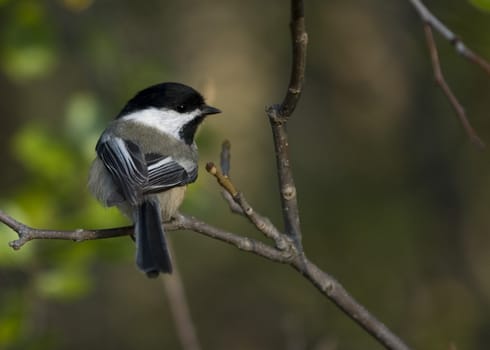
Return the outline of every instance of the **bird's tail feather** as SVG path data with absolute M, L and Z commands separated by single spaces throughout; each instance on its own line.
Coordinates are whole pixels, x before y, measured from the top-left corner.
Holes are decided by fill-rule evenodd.
M 135 231 L 137 251 L 136 256 L 136 262 L 138 267 L 150 277 L 157 277 L 160 272 L 165 273 L 172 273 L 172 266 L 169 252 L 162 223 L 161 212 L 160 206 L 158 200 L 152 198 L 148 198 L 136 208 L 135 223 Z

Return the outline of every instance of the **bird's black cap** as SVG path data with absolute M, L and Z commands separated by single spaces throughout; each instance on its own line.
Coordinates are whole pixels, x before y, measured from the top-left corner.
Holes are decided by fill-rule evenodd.
M 174 110 L 181 113 L 190 112 L 200 107 L 204 114 L 211 114 L 220 113 L 220 110 L 206 105 L 201 94 L 189 86 L 180 83 L 170 82 L 166 82 L 151 86 L 137 93 L 134 97 L 129 100 L 123 109 L 118 115 L 117 118 L 142 110 L 149 108 L 166 108 Z

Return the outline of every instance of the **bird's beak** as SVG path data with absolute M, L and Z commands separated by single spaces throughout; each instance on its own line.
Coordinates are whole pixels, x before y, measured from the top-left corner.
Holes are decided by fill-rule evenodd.
M 214 107 L 208 105 L 204 105 L 201 109 L 202 114 L 204 115 L 208 115 L 221 113 L 221 110 L 218 109 Z

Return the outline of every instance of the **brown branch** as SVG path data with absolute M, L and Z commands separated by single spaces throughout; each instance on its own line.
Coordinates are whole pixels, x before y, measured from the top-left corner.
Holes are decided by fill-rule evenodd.
M 320 292 L 331 300 L 345 313 L 388 349 L 403 350 L 409 349 L 404 343 L 381 322 L 372 315 L 348 293 L 338 281 L 306 258 L 303 253 L 298 251 L 287 236 L 278 231 L 268 218 L 262 216 L 252 209 L 244 197 L 235 187 L 229 178 L 224 176 L 213 164 L 214 169 L 209 169 L 227 193 L 235 193 L 234 201 L 239 205 L 243 213 L 258 229 L 275 242 L 275 248 L 256 240 L 219 229 L 193 217 L 177 214 L 173 221 L 165 224 L 165 229 L 169 231 L 180 230 L 190 230 L 224 242 L 234 246 L 241 250 L 250 252 L 274 262 L 289 264 L 297 270 L 317 288 Z M 133 233 L 133 226 L 100 230 L 85 230 L 81 229 L 70 231 L 36 229 L 22 224 L 0 210 L 0 222 L 3 222 L 19 234 L 19 239 L 10 243 L 13 248 L 18 249 L 28 241 L 36 239 L 54 239 L 73 240 L 79 242 L 87 240 L 117 237 Z
M 424 23 L 424 28 L 433 68 L 435 81 L 449 100 L 470 140 L 481 149 L 485 148 L 485 143 L 480 138 L 468 120 L 465 110 L 447 83 L 441 70 L 437 47 L 433 35 L 431 26 L 427 23 Z
M 339 308 L 376 338 L 388 349 L 405 350 L 409 348 L 395 335 L 371 314 L 351 296 L 346 291 L 339 282 L 306 259 L 293 254 L 289 250 L 283 251 L 270 247 L 262 242 L 228 232 L 212 226 L 193 217 L 179 214 L 171 223 L 164 225 L 168 231 L 179 230 L 191 230 L 222 241 L 232 245 L 242 250 L 247 251 L 279 263 L 288 263 L 299 271 L 319 289 L 321 293 L 331 299 Z M 22 243 L 10 245 L 17 249 L 27 242 L 34 239 L 56 239 L 80 241 L 114 237 L 118 237 L 132 233 L 132 227 L 127 227 L 99 230 L 81 230 L 67 231 L 35 229 L 20 223 L 4 213 L 0 211 L 0 221 L 6 224 L 19 234 L 19 239 Z
M 277 249 L 282 251 L 285 255 L 281 256 L 281 260 L 272 260 L 282 262 L 287 262 L 298 271 L 326 296 L 332 301 L 346 314 L 356 322 L 388 349 L 409 350 L 408 346 L 382 323 L 372 315 L 348 293 L 342 285 L 334 278 L 307 259 L 303 252 L 297 250 L 295 245 L 291 243 L 289 237 L 282 233 L 273 225 L 269 219 L 262 216 L 254 210 L 245 199 L 243 194 L 236 190 L 236 186 L 232 184 L 231 179 L 220 172 L 213 163 L 208 163 L 207 169 L 216 179 L 235 204 L 239 206 L 241 211 L 265 236 L 274 240 Z M 229 152 L 230 144 L 227 142 L 222 145 Z M 225 163 L 226 169 L 230 169 L 229 159 Z M 282 258 L 288 256 L 287 261 L 283 261 Z M 222 152 L 222 163 L 223 165 L 223 150 Z
M 128 235 L 133 233 L 133 227 L 131 226 L 106 229 L 98 229 L 94 230 L 88 229 L 66 230 L 59 230 L 37 229 L 26 225 L 16 220 L 0 210 L 0 222 L 2 222 L 18 233 L 19 237 L 18 239 L 10 242 L 9 244 L 13 249 L 18 250 L 26 243 L 32 240 L 39 239 L 47 239 L 70 240 L 77 242 L 88 240 L 103 239 Z
M 234 209 L 232 208 L 233 211 L 241 214 L 248 218 L 250 222 L 252 222 L 258 230 L 262 232 L 266 237 L 272 239 L 275 243 L 277 249 L 284 250 L 291 246 L 290 240 L 279 231 L 272 223 L 269 219 L 256 212 L 248 202 L 242 192 L 237 191 L 230 178 L 221 173 L 212 162 L 208 162 L 205 169 L 218 180 L 217 181 L 230 196 L 235 204 L 239 206 L 240 210 Z
M 259 241 L 238 235 L 215 227 L 193 217 L 178 214 L 173 221 L 165 225 L 166 231 L 183 230 L 190 230 L 230 244 L 241 250 L 253 253 L 272 261 L 289 264 L 304 275 L 320 292 L 331 300 L 343 311 L 388 349 L 405 350 L 409 349 L 403 342 L 382 323 L 372 315 L 349 294 L 338 281 L 293 249 L 280 250 L 269 246 Z M 6 224 L 19 234 L 19 239 L 10 245 L 15 249 L 19 249 L 28 241 L 36 239 L 55 239 L 80 241 L 124 236 L 132 233 L 132 227 L 127 227 L 99 230 L 85 230 L 81 229 L 72 231 L 50 230 L 36 229 L 23 224 L 17 221 L 3 212 L 0 212 L 0 221 Z
M 285 97 L 281 105 L 272 105 L 266 109 L 272 131 L 278 173 L 280 194 L 283 218 L 286 233 L 295 242 L 297 250 L 302 252 L 303 250 L 301 241 L 302 237 L 297 199 L 297 193 L 292 171 L 289 153 L 289 143 L 286 125 L 289 118 L 295 109 L 303 88 L 306 60 L 306 53 L 308 37 L 306 32 L 303 0 L 291 0 L 291 23 L 292 53 L 293 57 L 291 71 L 290 80 Z
M 215 177 L 221 186 L 233 197 L 237 196 L 238 192 L 235 187 L 231 181 L 228 177 L 223 175 L 217 168 L 213 162 L 208 162 L 206 165 L 206 169 L 211 175 L 215 176 Z
M 279 116 L 283 119 L 287 119 L 294 111 L 302 92 L 304 80 L 306 63 L 306 53 L 308 38 L 305 25 L 304 6 L 303 0 L 291 0 L 291 21 L 290 25 L 292 41 L 292 65 L 289 85 L 283 101 L 279 108 Z
M 201 350 L 201 348 L 195 327 L 191 315 L 180 271 L 179 271 L 177 262 L 174 255 L 173 262 L 173 269 L 172 274 L 168 274 L 162 275 L 162 279 L 169 305 L 180 342 L 181 346 L 183 350 Z
M 432 31 L 433 28 L 454 47 L 456 52 L 481 68 L 485 72 L 490 75 L 490 63 L 468 48 L 461 39 L 436 17 L 431 13 L 421 0 L 409 0 L 416 10 L 423 22 L 427 43 L 429 47 L 434 74 L 436 82 L 448 99 L 456 113 L 462 125 L 470 139 L 475 145 L 481 149 L 485 148 L 485 143 L 481 140 L 471 125 L 468 119 L 464 108 L 454 94 L 445 80 L 441 68 L 437 49 Z
M 243 251 L 250 252 L 273 261 L 283 263 L 289 263 L 293 258 L 288 251 L 282 251 L 256 240 L 238 235 L 215 227 L 197 219 L 191 216 L 185 216 L 181 214 L 178 214 L 172 223 L 166 227 L 171 230 L 181 229 L 193 231 L 224 242 L 232 245 Z
M 428 9 L 421 0 L 409 0 L 416 10 L 423 22 L 428 24 L 450 43 L 455 48 L 456 52 L 481 68 L 485 72 L 490 75 L 490 63 L 474 52 L 465 45 L 463 41 L 435 16 Z
M 222 143 L 222 147 L 220 155 L 220 163 L 221 169 L 223 176 L 228 177 L 230 176 L 231 166 L 231 144 L 227 139 Z M 231 211 L 234 213 L 241 215 L 245 215 L 242 209 L 235 201 L 230 193 L 226 189 L 222 189 L 221 193 L 223 197 L 227 202 Z
M 125 236 L 133 233 L 133 226 L 101 229 L 54 230 L 40 229 L 31 227 L 19 222 L 2 211 L 0 211 L 0 220 L 18 234 L 19 238 L 9 243 L 12 248 L 17 250 L 30 241 L 38 239 L 45 239 L 68 240 L 79 242 L 90 240 L 103 239 Z M 244 251 L 248 251 L 277 262 L 288 262 L 291 257 L 287 254 L 258 241 L 216 228 L 191 216 L 186 216 L 178 213 L 171 222 L 163 224 L 167 231 L 186 230 L 190 230 L 233 245 L 239 249 Z

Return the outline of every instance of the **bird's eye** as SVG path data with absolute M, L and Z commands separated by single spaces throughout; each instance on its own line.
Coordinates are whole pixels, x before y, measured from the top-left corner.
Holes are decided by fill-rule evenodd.
M 180 112 L 184 112 L 185 110 L 185 105 L 182 104 L 177 106 L 177 111 Z

